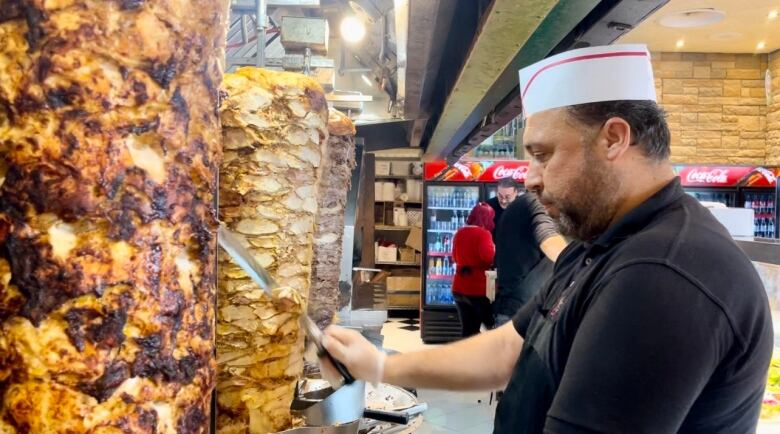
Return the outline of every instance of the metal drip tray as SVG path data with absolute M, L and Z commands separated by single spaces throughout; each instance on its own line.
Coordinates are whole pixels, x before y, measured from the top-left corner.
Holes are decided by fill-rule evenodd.
M 376 387 L 368 386 L 360 380 L 335 390 L 324 380 L 316 379 L 305 379 L 297 384 L 294 398 L 290 408 L 294 416 L 303 419 L 305 426 L 282 432 L 286 434 L 347 434 L 370 433 L 369 434 L 411 432 L 422 424 L 422 413 L 427 409 L 427 405 L 418 403 L 416 397 L 410 393 L 394 386 L 381 384 Z

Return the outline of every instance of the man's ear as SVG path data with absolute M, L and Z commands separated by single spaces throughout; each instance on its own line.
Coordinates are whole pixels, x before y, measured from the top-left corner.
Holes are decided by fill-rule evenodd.
M 632 143 L 633 139 L 630 125 L 624 119 L 617 117 L 613 117 L 606 121 L 600 133 L 600 144 L 606 147 L 606 158 L 611 161 L 616 160 L 627 151 Z

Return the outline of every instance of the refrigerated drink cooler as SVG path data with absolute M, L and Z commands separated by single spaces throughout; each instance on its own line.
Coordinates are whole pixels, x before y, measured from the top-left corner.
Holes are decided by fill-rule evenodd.
M 425 343 L 444 343 L 459 339 L 461 335 L 461 328 L 452 293 L 452 282 L 458 266 L 452 261 L 452 246 L 454 235 L 459 228 L 465 225 L 470 211 L 477 203 L 495 196 L 496 183 L 503 177 L 512 177 L 522 185 L 527 169 L 527 161 L 481 161 L 459 164 L 460 167 L 450 168 L 443 162 L 428 163 L 425 167 L 424 207 L 424 235 L 423 240 L 424 256 L 423 293 L 421 311 L 421 328 L 422 338 Z
M 465 225 L 469 212 L 481 199 L 481 190 L 479 184 L 469 183 L 460 183 L 456 185 L 448 185 L 441 183 L 431 183 L 425 186 L 425 207 L 424 212 L 425 224 L 424 247 L 425 251 L 424 274 L 423 309 L 421 323 L 423 341 L 429 343 L 450 341 L 460 337 L 460 324 L 457 317 L 452 291 L 452 283 L 457 266 L 452 259 L 452 246 L 454 235 L 459 228 Z
M 772 168 L 745 166 L 688 166 L 678 165 L 675 169 L 686 192 L 700 201 L 713 202 L 718 202 L 730 207 L 750 208 L 754 210 L 754 237 L 761 238 L 778 238 L 778 226 L 780 222 L 780 216 L 777 207 L 778 200 L 777 179 L 780 174 L 780 168 Z

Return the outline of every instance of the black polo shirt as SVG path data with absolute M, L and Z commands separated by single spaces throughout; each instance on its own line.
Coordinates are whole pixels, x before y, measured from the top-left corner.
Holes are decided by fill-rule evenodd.
M 677 178 L 643 204 L 632 211 L 591 244 L 575 243 L 568 246 L 556 263 L 552 282 L 514 317 L 514 326 L 525 339 L 523 350 L 496 417 L 496 433 L 544 432 L 559 433 L 599 432 L 620 433 L 747 433 L 755 431 L 773 344 L 773 333 L 766 292 L 751 262 L 707 209 L 684 193 Z

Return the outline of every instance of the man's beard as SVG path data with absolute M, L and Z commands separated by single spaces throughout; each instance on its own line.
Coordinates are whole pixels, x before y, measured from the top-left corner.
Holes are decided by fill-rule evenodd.
M 566 187 L 566 197 L 554 197 L 542 191 L 542 201 L 555 207 L 559 214 L 553 219 L 562 235 L 581 241 L 588 242 L 593 241 L 607 229 L 617 212 L 617 193 L 620 187 L 618 179 L 605 164 L 586 157 L 581 174 L 572 180 L 572 184 Z

